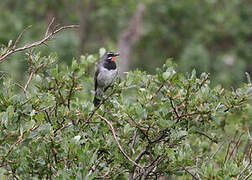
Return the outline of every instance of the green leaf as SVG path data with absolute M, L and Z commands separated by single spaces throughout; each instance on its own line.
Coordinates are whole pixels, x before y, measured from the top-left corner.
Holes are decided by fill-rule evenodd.
M 76 59 L 73 59 L 72 64 L 72 69 L 74 70 L 78 68 L 79 66 Z
M 105 48 L 101 48 L 100 47 L 99 52 L 100 57 L 101 57 L 105 54 L 106 50 Z
M 174 67 L 171 67 L 167 68 L 166 72 L 163 73 L 163 77 L 165 81 L 166 80 L 172 78 L 173 76 L 176 72 L 173 68 Z
M 29 122 L 25 123 L 25 130 L 27 130 L 33 128 L 36 123 L 34 120 L 30 120 Z
M 14 41 L 10 40 L 8 43 L 8 47 L 9 49 L 12 45 L 12 42 Z
M 185 136 L 187 136 L 188 132 L 186 131 L 178 131 L 177 134 L 178 138 Z
M 74 137 L 73 140 L 74 142 L 78 143 L 80 141 L 81 137 L 82 136 L 78 135 Z
M 8 112 L 4 112 L 2 113 L 1 114 L 1 124 L 2 122 L 7 129 L 8 126 Z
M 41 122 L 44 120 L 44 114 L 41 113 L 35 116 L 36 121 L 37 120 Z
M 14 111 L 14 107 L 13 106 L 9 106 L 7 109 L 8 114 L 8 118 L 11 119 L 13 117 Z

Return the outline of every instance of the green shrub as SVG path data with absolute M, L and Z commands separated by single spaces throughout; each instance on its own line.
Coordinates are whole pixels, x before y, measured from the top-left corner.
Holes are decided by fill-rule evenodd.
M 54 53 L 46 57 L 41 57 L 39 53 L 33 51 L 28 54 L 26 59 L 29 67 L 24 85 L 17 82 L 9 75 L 4 72 L 1 76 L 0 109 L 0 139 L 1 143 L 0 154 L 0 175 L 1 179 L 13 178 L 18 179 L 89 179 L 101 178 L 118 179 L 133 179 L 154 178 L 164 176 L 185 179 L 192 177 L 196 179 L 228 179 L 239 176 L 244 177 L 249 176 L 249 171 L 246 167 L 251 159 L 251 139 L 249 139 L 249 116 L 251 109 L 247 102 L 251 94 L 251 86 L 247 84 L 236 90 L 231 91 L 225 90 L 219 86 L 212 89 L 209 85 L 209 74 L 205 73 L 197 76 L 196 71 L 186 75 L 176 72 L 174 64 L 169 59 L 153 76 L 138 70 L 128 73 L 125 79 L 116 82 L 113 89 L 109 90 L 102 105 L 95 109 L 92 103 L 93 91 L 93 79 L 89 73 L 99 55 L 82 56 L 80 64 L 73 60 L 71 67 L 57 64 L 57 57 Z

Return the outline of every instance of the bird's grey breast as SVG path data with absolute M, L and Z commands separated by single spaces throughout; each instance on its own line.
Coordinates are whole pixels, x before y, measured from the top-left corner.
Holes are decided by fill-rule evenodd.
M 115 78 L 117 74 L 117 69 L 113 69 L 109 70 L 103 67 L 102 66 L 99 70 L 99 73 L 97 77 L 98 86 L 105 87 L 109 86 L 110 85 L 111 85 Z

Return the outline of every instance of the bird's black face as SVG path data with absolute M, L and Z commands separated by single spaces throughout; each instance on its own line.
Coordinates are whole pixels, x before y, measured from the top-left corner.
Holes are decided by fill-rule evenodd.
M 120 55 L 118 53 L 108 52 L 107 53 L 107 59 L 105 59 L 109 62 L 115 62 L 115 57 Z
M 108 69 L 109 70 L 117 69 L 116 68 L 115 57 L 120 55 L 117 53 L 107 52 L 106 55 L 106 59 L 104 63 L 104 67 Z

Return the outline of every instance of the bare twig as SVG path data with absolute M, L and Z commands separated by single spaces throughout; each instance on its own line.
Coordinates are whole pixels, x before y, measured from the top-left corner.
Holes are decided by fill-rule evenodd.
M 230 154 L 228 160 L 230 160 L 233 154 L 235 149 L 237 148 L 239 143 L 240 143 L 240 138 L 241 140 L 242 135 L 244 135 L 244 133 L 241 133 L 241 134 L 237 141 Z
M 176 108 L 175 107 L 173 103 L 173 99 L 170 97 L 169 96 L 170 103 L 173 110 L 177 118 L 176 124 L 178 121 L 179 123 L 180 118 L 181 118 L 178 113 Z
M 95 171 L 97 166 L 99 165 L 100 161 L 104 156 L 103 154 L 101 157 L 99 157 L 90 169 L 87 176 L 89 176 Z
M 213 159 L 216 154 L 218 153 L 221 148 L 226 142 L 224 140 L 219 146 L 217 149 L 212 155 L 209 160 Z
M 132 139 L 132 143 L 130 145 L 131 149 L 133 154 L 135 154 L 134 146 L 135 146 L 137 134 L 137 130 L 135 130 L 134 135 Z
M 2 76 L 1 74 L 0 80 L 4 78 L 8 73 L 6 72 L 2 72 L 1 70 Z
M 131 162 L 136 166 L 140 168 L 141 169 L 143 169 L 143 167 L 130 158 L 124 151 L 119 142 L 116 136 L 115 130 L 114 130 L 113 126 L 110 121 L 109 121 L 104 117 L 100 115 L 98 115 L 99 118 L 103 120 L 108 124 L 113 135 L 114 139 L 115 140 L 120 151 L 126 159 L 127 159 Z
M 138 163 L 143 156 L 144 155 L 148 153 L 147 151 L 147 147 L 145 147 L 138 155 L 135 159 L 135 162 Z M 129 180 L 133 180 L 134 178 L 135 171 L 136 167 L 136 165 L 134 165 L 131 171 L 129 176 Z
M 50 30 L 53 23 L 54 23 L 55 19 L 54 17 L 53 17 L 48 26 L 45 34 L 45 37 L 48 36 Z
M 147 179 L 153 172 L 154 174 L 154 172 L 163 159 L 168 155 L 166 154 L 164 154 L 157 157 L 157 158 L 150 163 L 150 165 L 148 165 L 146 170 L 144 174 L 144 179 Z
M 58 128 L 55 130 L 54 131 L 55 134 L 57 131 L 62 131 L 62 130 L 71 126 L 72 126 L 72 123 L 67 124 L 69 125 L 63 125 L 63 126 Z
M 186 91 L 186 96 L 184 102 L 184 106 L 185 106 L 183 114 L 186 114 L 187 112 L 188 101 L 189 99 L 190 94 L 191 84 L 189 84 Z
M 198 178 L 188 170 L 184 167 L 183 168 L 187 173 L 191 175 L 193 179 L 198 180 Z
M 157 90 L 152 96 L 150 100 L 151 101 L 155 98 L 160 91 L 164 86 L 164 83 L 162 84 L 161 85 Z
M 249 180 L 249 179 L 252 175 L 252 171 L 249 175 L 244 178 L 244 180 Z
M 32 25 L 31 25 L 27 27 L 20 33 L 13 46 L 12 49 L 15 49 L 17 46 L 23 35 L 28 29 L 32 27 Z
M 228 145 L 228 146 L 224 160 L 224 165 L 226 163 L 228 158 L 229 152 L 231 145 L 235 140 L 236 137 L 238 133 L 238 131 L 236 131 L 234 136 L 232 140 L 231 139 Z
M 24 135 L 20 136 L 16 142 L 11 146 L 7 153 L 6 157 L 8 157 L 12 150 L 17 146 L 23 141 L 24 141 L 23 136 Z
M 31 81 L 34 74 L 33 70 L 30 74 L 28 79 L 25 85 L 24 89 L 25 93 L 26 93 L 29 83 L 30 85 L 30 81 Z
M 237 180 L 241 180 L 242 179 L 242 175 L 246 172 L 247 169 L 252 166 L 252 156 L 251 158 L 252 152 L 252 145 L 250 145 L 249 160 L 248 164 L 242 169 L 236 179 Z M 247 179 L 252 175 L 252 174 L 251 172 L 249 175 L 244 178 Z
M 147 151 L 147 147 L 145 147 L 138 155 L 135 160 L 135 162 L 137 162 L 138 163 L 142 157 L 143 155 L 149 153 Z
M 4 62 L 8 56 L 9 56 L 14 53 L 21 51 L 22 51 L 33 48 L 34 47 L 39 46 L 43 44 L 45 44 L 45 42 L 53 38 L 54 35 L 61 31 L 66 29 L 77 28 L 80 26 L 76 25 L 69 25 L 67 26 L 63 26 L 55 30 L 54 30 L 50 33 L 47 32 L 43 38 L 39 41 L 29 44 L 24 45 L 23 47 L 17 48 L 16 47 L 22 36 L 25 30 L 20 34 L 15 43 L 13 47 L 0 57 L 0 63 Z M 54 17 L 47 28 L 48 32 L 50 28 L 54 21 Z
M 144 136 L 148 141 L 148 142 L 152 142 L 151 141 L 149 138 L 147 133 L 149 132 L 147 132 L 146 134 L 142 128 L 144 128 L 142 125 L 140 128 L 140 125 L 136 123 L 132 116 L 127 112 L 125 112 L 126 114 L 135 125 L 135 126 Z
M 224 160 L 224 165 L 226 163 L 229 152 L 231 144 L 232 144 L 232 140 L 231 140 L 228 145 L 226 152 L 226 154 Z
M 33 127 L 28 130 L 24 131 L 22 135 L 21 133 L 21 137 L 20 135 L 19 137 L 15 143 L 11 146 L 6 155 L 6 157 L 8 157 L 15 147 L 16 147 L 26 139 L 23 139 L 24 135 L 26 132 L 30 132 L 36 130 L 39 126 L 40 128 L 40 124 L 38 125 Z
M 99 176 L 96 176 L 97 179 L 113 179 L 109 176 L 108 175 L 112 172 L 113 172 L 115 168 L 112 168 L 112 169 L 108 171 L 104 174 Z
M 217 144 L 219 142 L 215 139 L 214 139 L 203 132 L 199 131 L 195 131 L 195 133 L 197 133 L 206 137 L 213 142 Z
M 26 95 L 26 92 L 23 86 L 16 82 L 14 84 L 18 86 L 19 88 L 23 90 Z
M 75 77 L 73 72 L 72 77 L 72 83 L 69 93 L 68 98 L 67 102 L 68 100 L 67 104 L 69 111 L 70 109 L 70 105 L 71 99 L 73 92 L 75 84 Z
M 204 78 L 203 81 L 201 83 L 199 87 L 194 93 L 197 93 L 202 87 L 206 82 L 208 80 L 209 80 L 210 73 L 208 73 L 206 77 L 205 76 L 205 80 Z

